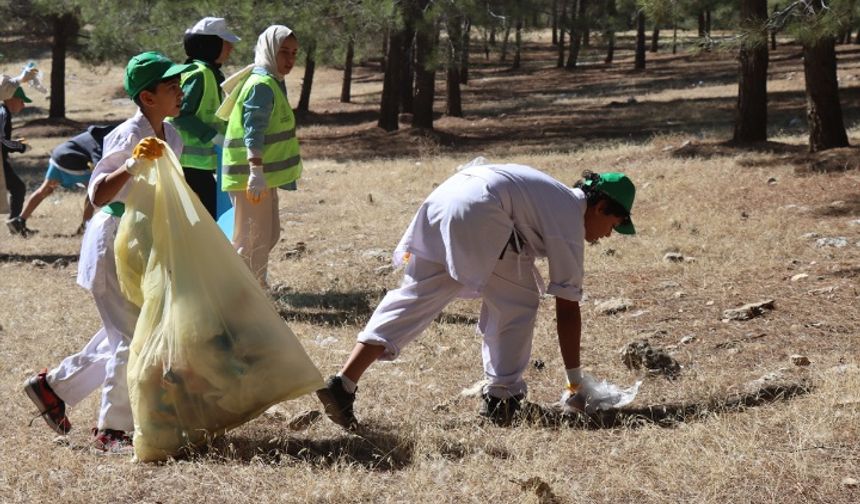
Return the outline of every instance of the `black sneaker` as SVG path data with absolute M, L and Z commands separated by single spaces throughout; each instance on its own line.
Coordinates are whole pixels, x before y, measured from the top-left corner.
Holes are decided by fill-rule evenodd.
M 7 220 L 6 224 L 11 234 L 15 235 L 19 235 L 25 238 L 33 235 L 38 233 L 38 230 L 34 230 L 27 227 L 26 220 L 18 216 L 15 217 Z
M 504 399 L 498 398 L 483 392 L 482 397 L 483 401 L 479 412 L 480 416 L 487 418 L 495 424 L 501 426 L 510 426 L 513 422 L 521 408 L 521 403 L 524 398 L 524 394 L 520 394 Z
M 350 430 L 354 428 L 358 422 L 354 415 L 353 406 L 356 394 L 347 392 L 343 386 L 342 378 L 338 376 L 332 376 L 327 380 L 324 388 L 317 390 L 316 394 L 321 402 L 323 403 L 325 412 L 329 419 L 341 426 Z
M 6 224 L 11 234 L 16 235 L 23 235 L 26 228 L 26 222 L 18 216 L 17 216 L 10 219 L 6 220 Z

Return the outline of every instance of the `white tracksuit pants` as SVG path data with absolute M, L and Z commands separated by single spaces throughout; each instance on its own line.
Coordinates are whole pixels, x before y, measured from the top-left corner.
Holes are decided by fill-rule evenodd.
M 76 354 L 66 357 L 59 365 L 48 372 L 47 377 L 48 383 L 55 393 L 69 406 L 75 406 L 87 396 L 103 384 L 106 376 L 105 370 L 107 363 L 112 356 L 112 351 L 104 328 L 100 328 L 86 345 Z
M 503 258 L 499 260 L 481 293 L 483 301 L 477 332 L 483 337 L 483 358 L 485 375 L 489 382 L 484 391 L 493 397 L 504 398 L 528 392 L 522 376 L 529 364 L 535 319 L 539 303 L 539 292 L 533 273 L 534 259 L 526 254 L 518 254 L 508 249 Z M 448 304 L 464 290 L 464 286 L 450 276 L 443 265 L 421 259 L 413 256 L 407 266 L 403 282 L 400 287 L 387 293 L 358 337 L 359 342 L 382 346 L 386 349 L 381 359 L 392 360 L 432 322 Z
M 104 272 L 104 281 L 95 282 L 90 289 L 102 322 L 103 326 L 84 347 L 80 352 L 65 359 L 47 374 L 48 385 L 69 405 L 75 405 L 101 385 L 102 392 L 99 416 L 97 425 L 98 429 L 111 429 L 129 432 L 134 430 L 133 418 L 129 399 L 126 368 L 128 363 L 130 345 L 139 313 L 139 308 L 124 297 L 120 289 L 116 271 L 113 241 L 107 238 L 104 251 L 99 252 L 100 267 Z M 118 226 L 118 218 L 104 225 Z M 93 218 L 104 218 L 99 214 Z M 113 237 L 113 231 L 107 235 Z

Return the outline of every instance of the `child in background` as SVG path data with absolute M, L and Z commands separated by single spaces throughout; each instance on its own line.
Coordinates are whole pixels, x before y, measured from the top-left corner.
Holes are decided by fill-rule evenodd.
M 38 74 L 38 69 L 33 66 L 24 69 L 22 73 L 16 77 L 12 77 L 5 74 L 0 74 L 0 101 L 3 101 L 11 97 L 24 82 L 32 81 Z M 0 169 L 0 199 L 0 213 L 9 213 L 9 203 L 5 195 L 7 191 L 4 173 L 4 169 Z M 5 166 L 0 155 L 0 168 Z
M 180 162 L 188 185 L 198 196 L 206 209 L 215 219 L 217 189 L 214 175 L 218 164 L 218 155 L 216 151 L 222 148 L 226 123 L 214 114 L 222 102 L 221 87 L 224 77 L 220 69 L 231 53 L 234 44 L 241 39 L 229 31 L 223 18 L 205 17 L 185 33 L 184 46 L 188 58 L 185 63 L 195 66 L 192 70 L 183 74 L 180 81 L 184 97 L 179 117 L 169 120 L 181 135 L 184 146 Z
M 263 287 L 267 288 L 268 255 L 278 241 L 280 232 L 277 188 L 295 189 L 295 182 L 301 175 L 302 163 L 295 131 L 296 124 L 292 108 L 288 102 L 284 79 L 294 66 L 299 42 L 289 27 L 278 25 L 268 27 L 259 37 L 255 49 L 255 62 L 225 81 L 224 88 L 229 95 L 218 112 L 219 117 L 228 118 L 224 152 L 222 189 L 229 192 L 235 211 L 233 245 L 244 259 Z
M 568 389 L 576 392 L 567 403 L 579 409 L 593 396 L 592 383 L 580 369 L 581 317 L 579 303 L 582 297 L 584 244 L 610 235 L 613 230 L 626 235 L 636 232 L 630 218 L 635 192 L 632 182 L 622 173 L 583 173 L 584 178 L 572 188 L 531 167 L 511 164 L 470 164 L 437 187 L 422 204 L 395 251 L 395 263 L 407 262 L 402 286 L 388 292 L 374 312 L 340 372 L 328 379 L 327 386 L 317 392 L 330 419 L 349 429 L 357 424 L 353 409 L 358 380 L 377 359 L 392 360 L 431 323 L 448 303 L 458 297 L 483 297 L 478 332 L 483 338 L 482 353 L 487 384 L 483 390 L 480 414 L 498 425 L 508 425 L 514 420 L 528 389 L 522 375 L 529 364 L 535 321 L 543 282 L 534 265 L 535 256 L 548 258 L 550 284 L 545 292 L 555 296 L 559 347 L 566 369 Z
M 0 128 L 2 128 L 0 139 L 2 154 L 3 170 L 6 187 L 9 193 L 9 219 L 5 222 L 11 234 L 26 237 L 34 233 L 26 227 L 23 222 L 18 218 L 22 210 L 27 188 L 24 183 L 14 171 L 8 156 L 10 152 L 22 153 L 29 149 L 27 145 L 19 140 L 12 140 L 12 117 L 20 113 L 26 107 L 26 103 L 33 102 L 26 95 L 21 87 L 17 87 L 12 96 L 4 100 L 0 108 Z
M 100 385 L 102 389 L 101 407 L 93 445 L 100 452 L 128 453 L 131 447 L 133 424 L 126 375 L 129 348 L 139 313 L 139 307 L 128 301 L 121 292 L 116 272 L 114 241 L 129 188 L 127 182 L 163 154 L 163 148 L 156 138 L 164 140 L 177 155 L 181 155 L 182 143 L 178 132 L 164 120 L 179 114 L 182 92 L 179 83 L 180 74 L 191 69 L 193 65 L 177 65 L 158 52 L 145 52 L 132 58 L 125 69 L 124 89 L 140 108 L 135 115 L 121 124 L 104 139 L 104 156 L 95 168 L 88 189 L 90 200 L 99 211 L 92 218 L 84 233 L 77 282 L 91 292 L 104 326 L 78 354 L 66 358 L 60 365 L 49 372 L 44 371 L 29 379 L 23 390 L 37 406 L 46 422 L 59 433 L 66 433 L 71 427 L 65 412 L 65 404 L 75 404 Z
M 44 199 L 50 195 L 60 185 L 68 189 L 81 185 L 86 186 L 89 182 L 91 172 L 102 156 L 103 142 L 106 136 L 115 126 L 90 126 L 86 131 L 57 146 L 52 152 L 44 182 L 41 186 L 28 197 L 24 204 L 24 208 L 19 217 L 19 227 L 27 229 L 26 221 Z M 85 196 L 82 220 L 76 234 L 82 234 L 86 224 L 92 216 L 94 209 L 87 194 Z

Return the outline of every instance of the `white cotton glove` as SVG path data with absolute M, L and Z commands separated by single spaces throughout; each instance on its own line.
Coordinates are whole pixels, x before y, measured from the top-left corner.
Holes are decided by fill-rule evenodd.
M 263 164 L 250 164 L 250 173 L 246 193 L 246 197 L 251 203 L 256 204 L 260 202 L 265 193 L 268 189 L 268 187 L 263 174 Z
M 582 412 L 593 413 L 599 410 L 604 410 L 622 407 L 632 402 L 635 398 L 642 381 L 637 381 L 631 388 L 623 389 L 605 380 L 599 380 L 587 373 L 582 372 L 580 368 L 567 369 L 568 383 L 560 401 L 565 410 L 569 412 Z
M 581 367 L 566 369 L 567 380 L 568 382 L 566 389 L 562 395 L 561 401 L 566 409 L 577 411 L 585 411 L 590 402 L 595 391 L 595 381 L 593 377 L 583 372 Z
M 32 80 L 38 75 L 38 69 L 35 67 L 30 67 L 24 69 L 20 75 L 15 78 L 19 85 Z
M 224 141 L 225 141 L 225 137 L 222 133 L 217 133 L 211 140 L 211 141 L 215 146 L 220 148 L 223 147 Z

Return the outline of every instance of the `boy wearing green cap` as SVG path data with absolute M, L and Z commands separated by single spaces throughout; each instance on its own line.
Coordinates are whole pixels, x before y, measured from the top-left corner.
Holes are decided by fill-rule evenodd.
M 487 382 L 482 392 L 481 415 L 500 425 L 510 424 L 528 389 L 522 377 L 530 358 L 533 330 L 541 292 L 555 295 L 560 350 L 566 367 L 569 388 L 578 388 L 573 404 L 587 403 L 593 382 L 584 378 L 580 368 L 581 319 L 579 305 L 582 294 L 584 244 L 609 236 L 613 229 L 622 234 L 636 233 L 630 218 L 635 189 L 631 181 L 621 173 L 586 174 L 573 189 L 532 167 L 510 164 L 487 164 L 480 157 L 436 188 L 422 204 L 393 254 L 395 265 L 406 263 L 404 280 L 399 288 L 388 292 L 361 333 L 350 357 L 336 376 L 332 376 L 318 394 L 330 419 L 349 429 L 356 424 L 353 408 L 357 381 L 371 364 L 379 359 L 392 360 L 433 321 L 448 303 L 458 297 L 481 297 L 483 301 L 478 327 Z M 543 280 L 533 264 L 536 257 L 548 258 L 550 284 L 544 289 Z
M 65 405 L 77 403 L 102 384 L 101 408 L 93 445 L 98 451 L 126 453 L 131 446 L 132 417 L 126 379 L 126 369 L 130 344 L 140 309 L 122 295 L 117 278 L 114 251 L 114 241 L 129 188 L 127 181 L 163 154 L 163 149 L 157 138 L 167 143 L 177 156 L 181 155 L 183 145 L 179 134 L 165 119 L 179 114 L 182 96 L 179 80 L 180 74 L 190 69 L 192 65 L 177 65 L 158 52 L 146 52 L 132 58 L 126 68 L 124 87 L 129 96 L 140 108 L 135 115 L 118 126 L 104 138 L 103 157 L 95 167 L 88 186 L 88 194 L 91 202 L 99 211 L 92 217 L 83 237 L 77 281 L 93 295 L 103 326 L 78 354 L 68 357 L 55 369 L 37 374 L 27 381 L 24 391 L 37 406 L 46 422 L 58 433 L 67 433 L 71 426 L 65 412 Z
M 23 111 L 27 103 L 33 102 L 26 95 L 21 87 L 17 87 L 12 96 L 4 100 L 0 108 L 0 127 L 2 127 L 2 134 L 0 134 L 0 144 L 2 144 L 2 162 L 6 188 L 10 194 L 9 201 L 9 219 L 5 222 L 11 234 L 27 237 L 33 232 L 18 218 L 22 210 L 27 187 L 13 169 L 8 157 L 10 152 L 24 153 L 29 147 L 21 141 L 12 139 L 12 117 Z

